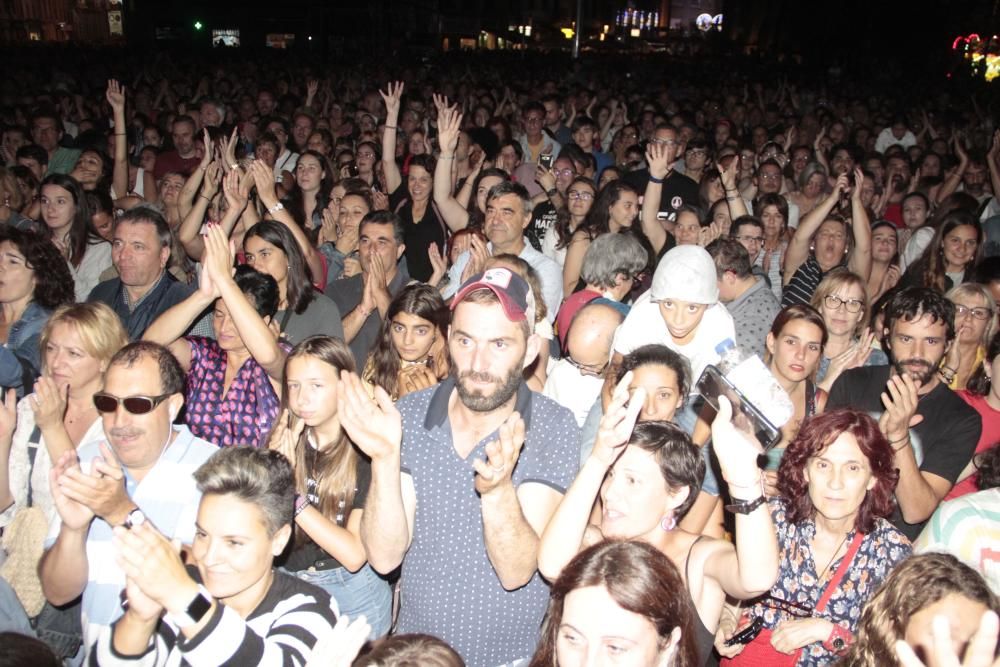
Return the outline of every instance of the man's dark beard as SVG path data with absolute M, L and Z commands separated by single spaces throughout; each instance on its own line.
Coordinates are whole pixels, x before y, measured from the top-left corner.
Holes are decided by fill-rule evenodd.
M 461 402 L 469 409 L 478 412 L 492 412 L 508 401 L 517 391 L 523 381 L 520 367 L 515 366 L 508 374 L 505 380 L 492 394 L 486 395 L 470 389 L 463 384 L 466 379 L 489 382 L 500 382 L 502 378 L 486 373 L 467 371 L 457 374 L 456 379 L 456 388 Z
M 905 367 L 908 364 L 924 366 L 925 371 L 912 379 L 918 380 L 922 386 L 926 386 L 933 378 L 936 371 L 936 366 L 932 366 L 928 361 L 918 358 L 912 358 L 895 362 L 894 366 L 898 374 L 902 375 L 907 374 L 913 376 L 914 371 Z

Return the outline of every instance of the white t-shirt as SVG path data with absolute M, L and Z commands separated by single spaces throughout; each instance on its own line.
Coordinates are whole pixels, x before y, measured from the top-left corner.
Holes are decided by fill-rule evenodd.
M 615 352 L 624 355 L 646 344 L 661 344 L 675 351 L 688 360 L 692 370 L 691 385 L 694 394 L 694 385 L 707 365 L 717 363 L 720 357 L 715 348 L 727 339 L 735 341 L 735 330 L 732 317 L 721 302 L 707 308 L 691 342 L 683 345 L 677 344 L 672 338 L 660 312 L 658 304 L 651 301 L 651 294 L 648 290 L 636 301 L 625 320 L 616 331 L 613 347 Z
M 921 257 L 933 238 L 935 231 L 931 226 L 923 226 L 915 230 L 906 244 L 900 259 L 901 265 L 901 270 L 904 271 Z
M 603 378 L 584 375 L 564 358 L 553 364 L 549 373 L 542 393 L 571 411 L 578 425 L 582 427 L 589 412 L 600 394 L 603 383 Z
M 558 248 L 558 234 L 554 226 L 550 226 L 546 231 L 541 243 L 541 252 L 546 256 L 558 263 L 560 267 L 564 266 L 567 251 L 567 247 Z

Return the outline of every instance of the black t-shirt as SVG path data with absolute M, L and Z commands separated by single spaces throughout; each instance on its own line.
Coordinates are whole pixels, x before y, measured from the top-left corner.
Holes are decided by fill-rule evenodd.
M 414 222 L 412 206 L 405 185 L 400 185 L 390 196 L 390 209 L 396 212 L 402 222 L 404 230 L 405 256 L 409 274 L 412 278 L 425 283 L 432 275 L 433 269 L 428 256 L 428 248 L 432 243 L 437 244 L 439 252 L 444 256 L 446 235 L 444 223 L 439 219 L 433 202 L 429 201 L 422 219 Z
M 954 483 L 973 455 L 980 436 L 982 427 L 980 415 L 944 384 L 940 382 L 931 392 L 920 397 L 917 413 L 923 417 L 922 421 L 910 429 L 911 441 L 921 471 L 931 473 Z M 839 407 L 848 407 L 864 411 L 878 419 L 885 410 L 880 397 L 890 376 L 891 366 L 871 366 L 848 370 L 841 374 L 832 387 L 826 406 L 827 410 Z M 890 521 L 912 541 L 918 536 L 925 523 L 911 524 L 905 522 L 897 509 Z
M 662 186 L 659 212 L 668 214 L 671 221 L 675 221 L 677 210 L 683 205 L 698 206 L 700 201 L 699 192 L 699 185 L 692 179 L 673 170 L 664 180 Z M 641 198 L 644 194 L 649 178 L 648 168 L 624 173 L 623 180 L 636 189 Z
M 351 510 L 364 508 L 371 479 L 371 463 L 363 454 L 357 454 L 355 493 L 349 509 L 341 500 L 337 516 L 327 518 L 345 527 Z M 341 566 L 339 562 L 307 536 L 306 541 L 290 553 L 284 566 L 288 570 L 293 572 L 307 569 L 320 560 L 328 560 L 332 563 L 323 569 L 330 569 Z M 307 494 L 311 503 L 318 509 L 317 481 L 309 477 L 307 481 Z M 313 447 L 306 447 L 306 465 L 309 470 L 314 469 L 317 453 Z
M 558 215 L 555 207 L 548 199 L 537 204 L 532 211 L 532 218 L 528 226 L 525 231 L 525 235 L 530 243 L 536 250 L 541 251 L 541 242 L 549 228 L 553 227 L 556 223 Z

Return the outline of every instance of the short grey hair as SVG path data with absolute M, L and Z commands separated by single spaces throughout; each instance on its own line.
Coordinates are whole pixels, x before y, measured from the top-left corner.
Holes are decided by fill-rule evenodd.
M 647 267 L 648 261 L 647 251 L 638 240 L 628 233 L 608 233 L 599 236 L 592 241 L 585 254 L 581 271 L 581 277 L 585 283 L 607 288 L 615 287 L 617 275 L 635 276 Z
M 828 171 L 823 165 L 815 161 L 811 161 L 805 165 L 797 180 L 797 184 L 800 189 L 804 188 L 813 175 L 817 174 L 821 174 L 824 178 L 828 178 Z

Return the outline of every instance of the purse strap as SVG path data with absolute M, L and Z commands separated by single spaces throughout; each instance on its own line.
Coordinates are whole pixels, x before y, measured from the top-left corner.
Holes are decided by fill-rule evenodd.
M 865 536 L 859 531 L 857 531 L 854 538 L 851 543 L 849 548 L 833 576 L 825 588 L 823 593 L 815 608 L 815 612 L 822 612 L 838 586 L 841 582 L 856 553 L 857 553 Z

